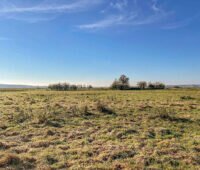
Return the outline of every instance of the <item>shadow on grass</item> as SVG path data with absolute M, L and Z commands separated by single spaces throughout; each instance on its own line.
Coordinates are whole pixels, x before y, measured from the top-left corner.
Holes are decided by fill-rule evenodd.
M 110 115 L 116 115 L 116 114 L 113 110 L 109 108 L 104 104 L 100 102 L 98 102 L 96 106 L 97 110 L 102 113 Z
M 155 112 L 156 116 L 151 117 L 154 118 L 159 118 L 163 120 L 174 122 L 181 123 L 193 123 L 193 121 L 191 119 L 187 118 L 178 117 L 176 116 L 176 112 L 173 110 L 169 110 L 165 108 L 158 108 Z

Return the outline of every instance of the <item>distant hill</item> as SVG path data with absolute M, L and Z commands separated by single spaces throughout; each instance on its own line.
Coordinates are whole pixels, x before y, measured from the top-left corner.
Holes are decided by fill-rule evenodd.
M 46 88 L 46 86 L 38 86 L 24 85 L 18 85 L 4 84 L 0 84 L 0 89 L 24 89 L 39 88 Z
M 43 88 L 47 88 L 47 86 L 39 86 L 25 85 L 9 84 L 0 84 L 0 89 L 28 89 Z M 196 84 L 198 85 L 168 85 L 165 87 L 169 88 L 173 88 L 177 87 L 184 88 L 200 88 L 200 85 Z
M 181 88 L 200 88 L 200 85 L 196 84 L 194 85 L 190 84 L 192 85 L 167 85 L 168 88 L 180 87 Z

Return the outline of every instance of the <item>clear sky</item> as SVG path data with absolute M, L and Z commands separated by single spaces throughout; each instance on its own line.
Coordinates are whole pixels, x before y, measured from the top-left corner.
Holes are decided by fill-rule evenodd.
M 159 81 L 169 84 L 200 84 L 200 0 L 0 0 L 0 83 L 25 84 L 45 85 L 50 83 L 57 82 L 87 83 L 96 86 L 108 85 L 116 78 L 123 74 L 127 74 L 130 78 L 132 83 L 142 80 L 151 81 Z

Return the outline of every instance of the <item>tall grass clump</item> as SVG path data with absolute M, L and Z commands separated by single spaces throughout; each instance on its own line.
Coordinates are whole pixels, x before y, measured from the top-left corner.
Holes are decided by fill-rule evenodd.
M 109 108 L 103 103 L 99 101 L 98 103 L 97 101 L 96 107 L 99 112 L 106 114 L 115 115 L 116 114 L 113 110 Z

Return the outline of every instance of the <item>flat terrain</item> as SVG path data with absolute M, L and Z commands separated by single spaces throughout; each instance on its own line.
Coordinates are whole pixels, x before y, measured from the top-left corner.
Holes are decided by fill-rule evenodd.
M 180 90 L 144 91 L 88 91 L 66 92 L 56 92 L 44 90 L 5 91 L 0 91 L 0 168 L 4 169 L 7 167 L 11 169 L 99 169 L 181 169 L 200 169 L 200 90 L 194 89 L 178 89 Z

